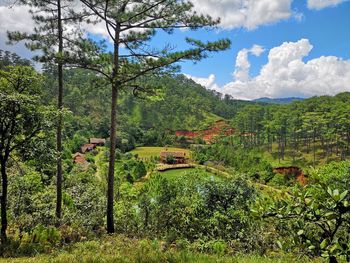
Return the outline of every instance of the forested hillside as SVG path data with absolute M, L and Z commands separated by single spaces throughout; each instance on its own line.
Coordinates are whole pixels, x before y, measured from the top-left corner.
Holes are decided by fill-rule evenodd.
M 350 136 L 350 93 L 342 93 L 333 97 L 329 96 L 315 97 L 302 101 L 294 102 L 288 105 L 262 105 L 247 106 L 234 117 L 234 126 L 245 136 L 241 137 L 241 141 L 248 147 L 265 150 L 271 153 L 275 153 L 275 158 L 282 162 L 287 156 L 295 163 L 302 163 L 314 166 L 320 162 L 328 162 L 331 160 L 343 160 L 349 156 Z
M 281 162 L 286 158 L 297 164 L 313 164 L 319 161 L 325 162 L 335 159 L 345 159 L 349 154 L 350 128 L 349 117 L 350 94 L 345 92 L 334 97 L 326 96 L 312 98 L 300 101 L 295 101 L 287 105 L 257 103 L 237 100 L 206 89 L 181 75 L 145 80 L 145 86 L 151 85 L 158 88 L 150 95 L 142 94 L 136 96 L 130 91 L 122 92 L 118 108 L 119 144 L 123 140 L 127 145 L 125 149 L 131 149 L 137 145 L 163 145 L 174 143 L 175 130 L 187 130 L 192 131 L 203 130 L 219 119 L 225 119 L 236 130 L 236 134 L 245 146 L 271 153 L 273 158 Z M 91 136 L 108 137 L 109 131 L 109 111 L 110 103 L 108 90 L 99 76 L 92 72 L 75 69 L 66 70 L 65 79 L 67 85 L 64 97 L 68 121 L 64 132 L 66 140 L 70 140 L 77 131 L 81 135 L 87 137 Z M 45 82 L 45 93 L 42 98 L 45 103 L 52 103 L 55 99 L 55 91 L 54 70 L 48 66 L 44 68 Z
M 116 174 L 114 210 L 116 235 L 107 236 L 104 224 L 108 171 L 109 140 L 104 143 L 109 134 L 109 116 L 110 98 L 108 86 L 98 74 L 83 69 L 65 69 L 64 109 L 59 113 L 54 110 L 57 94 L 54 66 L 47 63 L 39 73 L 28 62 L 11 53 L 1 53 L 0 84 L 1 105 L 0 128 L 0 160 L 4 168 L 4 157 L 11 155 L 6 164 L 7 181 L 2 180 L 1 185 L 8 184 L 8 239 L 1 242 L 0 255 L 8 261 L 10 257 L 35 256 L 37 262 L 55 261 L 60 262 L 98 261 L 153 262 L 218 262 L 294 262 L 296 258 L 306 262 L 319 262 L 321 256 L 332 262 L 349 259 L 349 186 L 350 93 L 342 93 L 332 97 L 327 96 L 311 98 L 286 105 L 275 105 L 237 100 L 206 89 L 181 75 L 170 75 L 159 78 L 146 78 L 143 85 L 154 87 L 151 93 L 135 93 L 124 89 L 120 94 L 117 115 L 118 126 L 115 170 Z M 55 150 L 55 124 L 58 114 L 62 114 L 64 122 L 63 139 L 63 222 L 58 228 L 55 213 L 55 178 L 57 154 Z M 207 128 L 218 120 L 225 120 L 222 125 L 233 129 L 206 142 L 202 140 L 192 141 L 175 137 L 175 130 L 199 131 Z M 174 156 L 161 160 L 160 152 L 186 154 L 184 166 L 176 166 Z M 83 153 L 81 147 L 96 137 L 104 142 Z M 296 174 L 288 169 L 301 172 L 305 181 L 297 181 Z
M 118 105 L 118 114 L 119 140 L 124 139 L 130 140 L 137 144 L 155 144 L 165 136 L 174 135 L 176 130 L 200 130 L 206 128 L 215 121 L 221 119 L 231 120 L 243 106 L 253 103 L 246 101 L 235 100 L 228 96 L 224 97 L 220 94 L 206 89 L 181 75 L 145 80 L 144 86 L 153 86 L 158 89 L 149 96 L 142 94 L 135 96 L 131 91 L 122 91 L 120 101 Z M 100 77 L 94 73 L 76 69 L 71 69 L 65 71 L 65 80 L 67 84 L 64 95 L 65 107 L 70 111 L 65 134 L 68 140 L 78 131 L 85 136 L 93 136 L 108 137 L 109 131 L 109 110 L 110 104 L 109 91 Z M 56 94 L 54 77 L 55 71 L 50 67 L 45 67 L 44 72 L 47 79 L 45 83 L 45 94 L 42 99 L 46 103 L 54 103 Z

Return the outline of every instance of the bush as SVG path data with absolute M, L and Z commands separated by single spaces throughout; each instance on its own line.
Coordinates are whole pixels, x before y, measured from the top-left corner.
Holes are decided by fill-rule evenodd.
M 332 182 L 328 185 L 318 183 L 310 184 L 303 188 L 296 188 L 293 194 L 293 198 L 284 199 L 277 202 L 270 207 L 270 211 L 265 215 L 280 219 L 284 219 L 283 225 L 288 227 L 288 234 L 294 236 L 292 243 L 295 247 L 305 251 L 309 256 L 321 256 L 329 259 L 329 262 L 337 262 L 337 257 L 349 262 L 350 256 L 350 236 L 349 232 L 350 228 L 350 197 L 348 189 L 344 190 L 340 190 L 334 187 L 339 183 L 336 180 L 332 186 Z
M 199 238 L 204 238 L 208 240 L 215 240 L 219 239 L 225 242 L 234 239 L 247 240 L 251 240 L 250 235 L 254 235 L 251 228 L 252 220 L 249 209 L 250 203 L 254 200 L 255 192 L 242 178 L 234 180 L 219 180 L 212 178 L 203 178 L 202 171 L 196 171 L 184 176 L 169 180 L 159 175 L 152 178 L 140 191 L 139 197 L 135 199 L 139 212 L 136 217 L 129 219 L 130 222 L 139 221 L 138 226 L 138 231 L 160 237 L 165 237 L 169 243 L 173 243 L 177 240 L 182 239 L 193 241 Z M 133 205 L 129 203 L 129 207 Z
M 41 225 L 37 225 L 33 230 L 29 232 L 23 233 L 21 235 L 13 236 L 11 240 L 10 238 L 7 243 L 0 245 L 0 255 L 4 257 L 25 256 L 29 256 L 36 255 L 39 253 L 47 253 L 52 251 L 56 247 L 60 245 L 61 236 L 59 230 L 53 227 L 45 227 Z
M 176 162 L 176 160 L 174 156 L 172 155 L 167 155 L 166 158 L 166 163 L 169 164 L 175 164 Z

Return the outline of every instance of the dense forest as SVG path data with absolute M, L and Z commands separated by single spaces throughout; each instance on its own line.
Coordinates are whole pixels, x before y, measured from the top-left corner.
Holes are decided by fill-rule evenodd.
M 332 159 L 334 155 L 343 160 L 349 155 L 350 133 L 350 107 L 350 93 L 341 93 L 334 97 L 326 96 L 312 98 L 301 102 L 295 102 L 285 106 L 280 105 L 267 107 L 261 106 L 251 106 L 247 107 L 234 118 L 234 124 L 242 133 L 250 135 L 244 138 L 243 143 L 250 146 L 255 147 L 265 146 L 268 151 L 272 151 L 272 146 L 275 141 L 278 145 L 278 158 L 284 160 L 286 149 L 290 148 L 295 161 L 300 156 L 304 146 L 306 153 L 313 152 L 313 166 L 320 156 L 327 159 Z
M 135 97 L 132 92 L 124 91 L 120 94 L 120 101 L 118 108 L 120 115 L 118 119 L 119 131 L 127 133 L 127 136 L 133 136 L 133 140 L 136 140 L 138 144 L 143 144 L 146 138 L 138 138 L 137 134 L 150 137 L 153 132 L 160 136 L 168 131 L 170 135 L 174 131 L 183 129 L 188 130 L 199 130 L 205 128 L 216 120 L 223 119 L 230 119 L 244 106 L 252 103 L 244 101 L 235 100 L 227 96 L 222 100 L 221 94 L 206 89 L 181 75 L 175 77 L 167 77 L 145 80 L 147 85 L 151 85 L 157 88 L 155 92 L 152 96 L 142 97 Z M 67 86 L 64 95 L 64 101 L 71 112 L 72 118 L 76 119 L 71 123 L 77 126 L 71 126 L 67 128 L 67 136 L 70 136 L 78 130 L 88 135 L 107 137 L 109 132 L 108 127 L 109 91 L 108 89 L 99 87 L 99 79 L 96 74 L 77 69 L 72 69 L 65 72 Z M 46 104 L 55 101 L 54 78 L 55 72 L 48 69 L 43 72 L 48 80 L 45 89 L 47 93 L 44 99 Z
M 33 60 L 24 59 L 13 53 L 0 50 L 0 129 L 1 201 L 0 262 L 332 262 L 350 262 L 350 93 L 304 99 L 277 100 L 272 104 L 265 100 L 243 101 L 205 88 L 179 73 L 179 63 L 186 60 L 197 62 L 230 47 L 231 41 L 225 38 L 208 43 L 186 37 L 187 49 L 176 50 L 169 46 L 158 49 L 151 47 L 150 41 L 160 29 L 169 34 L 178 29 L 196 30 L 214 28 L 220 21 L 197 13 L 187 1 L 160 0 L 144 1 L 80 1 L 83 8 L 71 9 L 69 0 L 45 1 L 22 1 L 32 12 L 35 27 L 32 33 L 8 32 L 9 44 L 25 41 L 26 48 L 37 52 Z M 81 22 L 92 25 L 102 21 L 113 45 L 109 50 L 105 42 L 98 42 L 80 31 Z M 203 137 L 211 132 L 208 140 Z

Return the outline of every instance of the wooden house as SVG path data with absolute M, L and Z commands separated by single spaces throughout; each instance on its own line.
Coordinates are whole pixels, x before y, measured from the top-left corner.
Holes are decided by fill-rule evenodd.
M 100 138 L 90 138 L 89 142 L 91 143 L 89 144 L 95 144 L 97 146 L 104 146 L 106 142 L 106 139 Z
M 86 144 L 82 146 L 81 149 L 81 153 L 85 154 L 84 153 L 93 151 L 96 147 L 96 144 Z
M 73 157 L 73 162 L 77 164 L 85 164 L 87 162 L 85 158 L 84 154 L 80 153 L 75 153 L 74 155 L 73 153 L 72 159 Z
M 185 152 L 172 152 L 164 151 L 160 153 L 160 158 L 162 163 L 167 163 L 168 160 L 170 156 L 174 158 L 174 164 L 182 164 L 186 163 L 187 159 L 186 154 Z

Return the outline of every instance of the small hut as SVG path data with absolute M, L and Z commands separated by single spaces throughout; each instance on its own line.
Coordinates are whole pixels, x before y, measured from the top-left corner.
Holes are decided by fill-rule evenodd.
M 94 144 L 86 144 L 82 146 L 81 149 L 81 153 L 85 154 L 85 153 L 93 151 L 96 147 L 96 145 Z
M 85 158 L 84 154 L 80 153 L 76 153 L 72 155 L 73 161 L 74 163 L 79 164 L 85 164 L 87 162 Z
M 172 157 L 174 159 L 174 163 L 172 164 L 182 164 L 186 163 L 187 158 L 186 157 L 186 153 L 184 152 L 172 152 L 164 151 L 160 153 L 160 158 L 162 163 L 168 163 L 169 157 Z
M 93 144 L 97 146 L 104 146 L 106 142 L 106 139 L 100 138 L 90 138 L 89 142 L 91 143 L 89 144 Z

